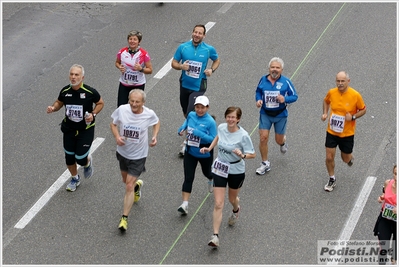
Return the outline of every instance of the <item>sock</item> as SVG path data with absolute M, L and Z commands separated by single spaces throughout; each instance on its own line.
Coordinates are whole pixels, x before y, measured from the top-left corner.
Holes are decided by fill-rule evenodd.
M 330 176 L 330 179 L 336 180 L 335 175 L 331 175 L 333 176 Z
M 285 144 L 285 142 L 281 145 L 279 146 L 284 146 Z
M 183 205 L 187 207 L 188 205 L 188 201 L 183 201 Z
M 80 178 L 78 174 L 76 176 L 72 176 L 73 179 L 75 179 L 79 180 Z
M 238 208 L 235 212 L 233 208 L 233 213 L 238 213 L 240 208 Z
M 213 235 L 216 235 L 218 238 L 218 234 L 213 233 L 215 234 Z
M 122 215 L 122 218 L 126 218 L 127 220 L 128 216 L 124 215 Z
M 269 161 L 267 160 L 262 162 L 267 165 L 269 164 Z
M 139 185 L 137 183 L 134 189 L 134 192 L 137 192 L 139 189 Z
M 86 168 L 90 166 L 91 162 L 91 160 L 90 160 L 87 165 L 83 166 Z

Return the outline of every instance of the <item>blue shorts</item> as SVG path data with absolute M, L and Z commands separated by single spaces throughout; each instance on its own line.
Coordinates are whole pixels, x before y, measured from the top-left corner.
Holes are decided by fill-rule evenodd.
M 274 129 L 276 134 L 281 134 L 281 135 L 285 134 L 286 130 L 287 117 L 274 117 L 263 114 L 260 113 L 259 122 L 259 129 L 262 130 L 270 130 L 272 126 L 273 125 L 274 125 Z

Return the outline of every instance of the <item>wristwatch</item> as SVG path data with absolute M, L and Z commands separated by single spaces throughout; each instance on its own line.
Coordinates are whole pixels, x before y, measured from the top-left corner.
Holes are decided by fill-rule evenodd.
M 93 117 L 96 117 L 97 114 L 96 113 L 92 113 Z
M 354 115 L 352 115 L 352 121 L 356 120 L 356 116 Z
M 215 71 L 215 69 L 211 68 L 213 74 Z
M 144 72 L 144 68 L 146 67 L 142 67 L 142 69 L 138 72 Z

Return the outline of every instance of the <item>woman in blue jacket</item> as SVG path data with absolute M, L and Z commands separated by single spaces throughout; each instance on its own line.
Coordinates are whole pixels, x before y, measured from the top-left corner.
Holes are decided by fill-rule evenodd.
M 183 162 L 184 170 L 184 182 L 182 188 L 182 194 L 183 204 L 177 209 L 181 214 L 186 215 L 188 212 L 188 201 L 191 194 L 193 181 L 194 181 L 196 167 L 198 162 L 201 164 L 202 172 L 208 179 L 208 188 L 209 192 L 213 192 L 213 179 L 211 171 L 211 167 L 213 160 L 213 150 L 206 153 L 201 153 L 200 150 L 203 147 L 208 147 L 216 136 L 217 134 L 217 125 L 215 119 L 208 113 L 209 105 L 209 99 L 205 96 L 198 96 L 195 100 L 194 107 L 195 109 L 189 113 L 184 123 L 178 130 L 178 134 L 181 136 L 187 131 L 186 149 Z

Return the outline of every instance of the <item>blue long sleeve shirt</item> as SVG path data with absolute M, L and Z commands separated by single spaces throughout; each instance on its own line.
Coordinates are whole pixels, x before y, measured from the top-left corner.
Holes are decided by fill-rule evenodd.
M 178 129 L 178 133 L 184 130 L 187 130 L 187 139 L 188 153 L 195 157 L 202 158 L 210 157 L 210 152 L 204 153 L 205 154 L 200 153 L 200 148 L 204 145 L 210 145 L 216 136 L 217 134 L 217 126 L 216 122 L 210 114 L 206 113 L 202 116 L 198 116 L 195 111 L 191 111 L 188 115 L 182 126 Z
M 285 108 L 287 104 L 293 103 L 298 100 L 298 96 L 296 90 L 293 84 L 290 79 L 286 77 L 281 75 L 279 79 L 273 84 L 266 78 L 271 74 L 267 74 L 269 75 L 262 76 L 258 84 L 256 91 L 256 101 L 263 100 L 263 104 L 260 110 L 260 114 L 266 114 L 265 110 L 274 111 L 286 109 L 276 117 L 288 117 L 288 110 Z M 285 103 L 278 103 L 276 99 L 278 94 L 285 96 Z

